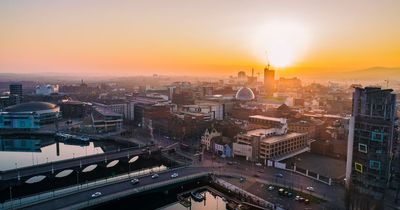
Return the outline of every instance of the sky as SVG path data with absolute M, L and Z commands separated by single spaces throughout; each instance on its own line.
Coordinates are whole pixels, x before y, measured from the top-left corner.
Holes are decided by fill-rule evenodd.
M 250 72 L 253 67 L 259 73 L 268 62 L 284 75 L 291 73 L 295 74 L 355 70 L 376 66 L 393 67 L 400 67 L 400 0 L 339 0 L 331 1 L 309 0 L 192 0 L 148 0 L 144 1 L 72 0 L 1 0 L 0 5 L 0 73 L 56 73 L 68 75 L 96 76 L 103 75 L 112 76 L 161 74 L 166 75 L 186 75 L 207 76 L 234 75 L 241 70 Z

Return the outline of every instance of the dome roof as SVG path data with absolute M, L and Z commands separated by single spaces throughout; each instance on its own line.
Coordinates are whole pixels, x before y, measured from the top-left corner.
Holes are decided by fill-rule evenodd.
M 254 93 L 253 92 L 250 88 L 244 87 L 243 87 L 239 89 L 236 94 L 235 98 L 238 100 L 245 101 L 249 101 L 254 99 L 255 97 Z
M 45 102 L 26 102 L 28 103 L 23 103 L 7 107 L 5 110 L 7 112 L 29 112 L 46 110 L 53 109 L 57 107 L 57 105 L 51 103 Z

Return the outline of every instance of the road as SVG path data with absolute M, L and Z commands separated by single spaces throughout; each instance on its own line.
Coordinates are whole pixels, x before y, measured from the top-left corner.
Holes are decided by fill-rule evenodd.
M 52 200 L 34 205 L 23 209 L 39 210 L 48 209 L 59 209 L 74 205 L 78 203 L 85 202 L 92 199 L 97 199 L 90 196 L 97 192 L 101 192 L 101 197 L 108 195 L 110 195 L 127 190 L 151 184 L 156 182 L 160 182 L 168 180 L 173 178 L 170 177 L 172 173 L 177 172 L 179 175 L 179 177 L 191 175 L 201 172 L 204 172 L 204 168 L 195 168 L 191 167 L 189 168 L 182 168 L 175 171 L 171 172 L 160 173 L 158 178 L 152 180 L 151 176 L 147 176 L 140 178 L 140 182 L 136 185 L 132 185 L 130 181 L 125 181 L 105 186 L 99 187 L 95 189 L 91 190 L 84 190 L 71 195 L 68 195 L 56 200 Z
M 196 165 L 200 167 L 215 167 L 214 172 L 227 173 L 234 175 L 251 177 L 252 178 L 260 183 L 265 183 L 275 185 L 285 186 L 288 188 L 293 188 L 299 191 L 309 193 L 317 196 L 329 201 L 330 205 L 336 205 L 339 209 L 344 207 L 344 196 L 345 192 L 344 187 L 337 185 L 328 185 L 306 177 L 299 174 L 272 167 L 261 166 L 257 166 L 253 163 L 246 161 L 235 160 L 237 164 L 229 165 L 227 160 L 221 159 L 217 159 L 213 160 L 211 155 L 205 155 L 204 160 Z M 308 192 L 305 188 L 309 186 L 313 187 L 315 191 L 313 192 Z M 278 173 L 283 174 L 282 178 L 275 177 Z M 267 200 L 268 200 L 268 197 L 262 197 Z
M 19 176 L 22 177 L 29 177 L 50 172 L 53 170 L 58 171 L 62 170 L 69 169 L 82 165 L 82 166 L 86 166 L 104 161 L 107 159 L 108 162 L 117 159 L 124 157 L 132 157 L 148 152 L 148 151 L 143 151 L 143 148 L 129 148 L 127 149 L 123 149 L 119 151 L 100 154 L 89 156 L 85 156 L 72 159 L 62 160 L 54 162 L 38 165 L 21 168 L 5 171 L 0 172 L 0 180 L 5 181 L 15 179 Z M 150 146 L 149 151 L 154 152 L 160 149 L 156 146 Z

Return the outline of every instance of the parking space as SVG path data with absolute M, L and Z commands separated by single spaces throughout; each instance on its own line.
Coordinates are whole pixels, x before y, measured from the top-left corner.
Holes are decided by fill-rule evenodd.
M 294 191 L 289 189 L 277 187 L 277 186 L 265 184 L 260 183 L 252 179 L 241 180 L 236 178 L 224 178 L 229 182 L 247 191 L 279 206 L 285 209 L 303 210 L 306 209 L 322 209 L 325 203 L 322 201 L 312 196 L 305 193 L 299 192 Z M 305 203 L 307 198 L 309 203 Z M 281 190 L 281 193 L 278 192 Z

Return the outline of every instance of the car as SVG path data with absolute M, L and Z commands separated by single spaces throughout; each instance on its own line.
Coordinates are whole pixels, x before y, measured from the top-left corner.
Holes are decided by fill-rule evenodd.
M 283 174 L 279 173 L 275 174 L 275 176 L 279 178 L 283 178 Z
M 240 183 L 243 183 L 246 179 L 244 177 L 240 177 Z
M 261 163 L 257 163 L 254 165 L 258 166 L 262 166 L 262 164 Z
M 306 188 L 307 190 L 313 192 L 314 190 L 314 188 L 310 186 Z
M 171 178 L 175 178 L 178 177 L 178 173 L 173 173 L 171 176 Z
M 300 201 L 300 199 L 301 197 L 297 195 L 297 197 L 296 195 L 294 200 L 296 201 Z
M 139 183 L 139 179 L 135 178 L 136 179 L 131 180 L 131 184 L 133 184 L 134 185 Z
M 304 202 L 306 204 L 310 204 L 310 200 L 309 199 L 305 199 Z
M 158 174 L 154 174 L 150 177 L 153 179 L 158 178 L 160 176 Z
M 279 196 L 280 195 L 284 195 L 285 190 L 282 188 L 281 187 L 278 191 Z
M 101 196 L 103 194 L 100 192 L 96 192 L 92 194 L 91 197 L 94 198 Z
M 268 187 L 269 192 L 270 191 L 273 191 L 275 189 L 274 186 L 273 187 L 272 185 Z
M 287 193 L 287 197 L 291 198 L 293 195 L 293 193 L 289 192 Z
M 260 173 L 264 173 L 264 171 L 263 170 L 259 170 L 256 172 Z
M 233 162 L 230 161 L 226 163 L 229 165 L 233 165 Z
M 261 177 L 257 174 L 252 175 L 257 178 Z

